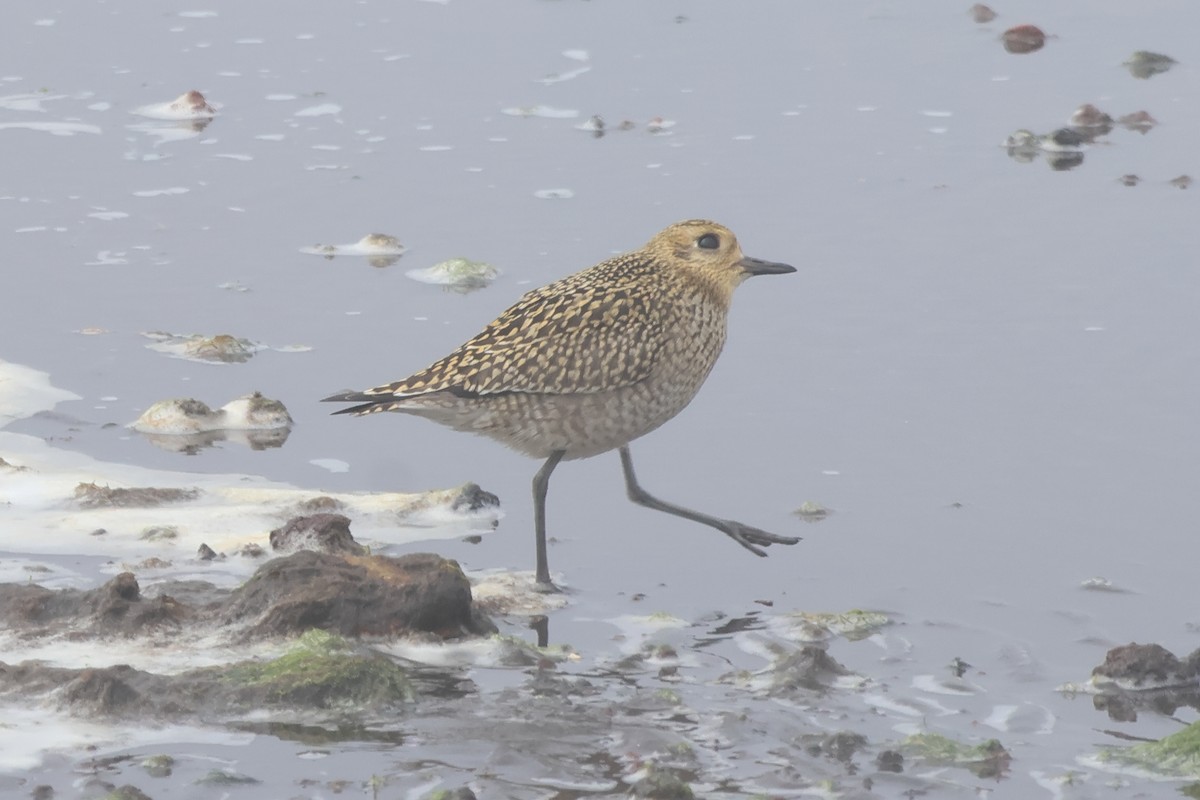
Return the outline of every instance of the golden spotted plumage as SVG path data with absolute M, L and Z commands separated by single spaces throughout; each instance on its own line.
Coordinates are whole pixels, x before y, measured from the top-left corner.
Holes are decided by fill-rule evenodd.
M 541 515 L 548 472 L 562 459 L 581 458 L 620 448 L 632 498 L 635 485 L 626 445 L 672 418 L 691 401 L 712 368 L 724 345 L 728 310 L 734 289 L 750 275 L 793 272 L 792 266 L 745 257 L 732 232 L 713 221 L 689 220 L 665 228 L 644 246 L 527 293 L 476 336 L 445 357 L 409 377 L 360 392 L 346 392 L 325 399 L 359 404 L 335 413 L 364 414 L 393 411 L 422 416 L 459 430 L 486 435 L 531 456 L 549 459 L 535 482 L 535 501 Z M 691 517 L 721 529 L 757 554 L 763 553 L 752 545 L 796 541 L 740 526 L 754 533 L 732 533 L 722 525 L 740 525 L 695 514 Z M 547 585 L 543 529 L 539 526 L 538 580 Z
M 642 259 L 635 253 L 615 258 L 582 272 L 528 293 L 458 350 L 408 378 L 363 392 L 370 397 L 402 397 L 448 389 L 479 395 L 518 391 L 551 394 L 594 393 L 627 386 L 649 377 L 662 351 L 665 326 L 663 308 L 655 301 L 667 288 L 669 277 L 659 264 Z

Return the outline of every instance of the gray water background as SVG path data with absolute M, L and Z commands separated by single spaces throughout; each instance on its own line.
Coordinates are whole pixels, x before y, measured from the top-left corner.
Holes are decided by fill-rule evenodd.
M 898 663 L 859 647 L 833 650 L 845 664 L 884 679 L 940 670 L 958 655 L 993 677 L 1002 693 L 1048 706 L 1060 719 L 1044 757 L 1057 764 L 1095 743 L 1100 714 L 1052 692 L 1060 682 L 1084 679 L 1111 644 L 1154 640 L 1181 654 L 1198 645 L 1195 605 L 1198 366 L 1197 194 L 1166 182 L 1198 171 L 1196 37 L 1200 6 L 1187 2 L 1010 3 L 989 26 L 971 22 L 964 3 L 485 2 L 312 4 L 206 2 L 211 17 L 121 1 L 61 7 L 12 2 L 0 32 L 2 94 L 53 94 L 39 113 L 3 109 L 0 121 L 81 121 L 102 131 L 62 137 L 20 128 L 1 129 L 0 236 L 4 251 L 0 357 L 50 372 L 53 382 L 84 397 L 11 429 L 39 433 L 107 459 L 173 469 L 252 473 L 324 490 L 419 490 L 476 481 L 501 497 L 507 516 L 480 544 L 437 543 L 469 569 L 532 569 L 531 462 L 492 444 L 406 417 L 330 418 L 320 396 L 400 378 L 454 348 L 525 291 L 640 243 L 674 220 L 707 216 L 733 228 L 748 254 L 795 264 L 797 275 L 756 279 L 738 290 L 726 353 L 696 401 L 677 419 L 633 447 L 642 482 L 656 494 L 806 540 L 757 560 L 715 533 L 626 503 L 616 455 L 567 464 L 555 473 L 550 495 L 551 567 L 572 590 L 573 605 L 551 617 L 551 638 L 596 651 L 612 636 L 609 617 L 660 609 L 687 619 L 760 610 L 880 608 L 902 620 L 913 651 Z M 260 452 L 227 445 L 190 458 L 157 450 L 120 428 L 156 399 L 186 394 L 217 404 L 254 388 L 286 402 L 298 425 L 284 448 Z M 1085 101 L 1118 115 L 1146 108 L 1162 123 L 1146 135 L 1116 128 L 1071 172 L 1012 161 L 999 144 L 1017 127 L 1049 132 Z M 211 367 L 145 349 L 147 330 L 232 334 L 310 352 L 264 351 L 244 365 Z M 194 139 L 158 144 L 129 110 L 194 88 L 220 106 L 216 120 Z M 462 295 L 412 281 L 403 272 L 458 255 L 489 261 L 505 272 L 488 290 Z M 397 235 L 410 251 L 382 270 L 353 257 L 324 260 L 298 251 L 315 242 L 350 242 L 373 230 Z M 1053 35 L 1042 52 L 1017 57 L 1002 49 L 1000 31 L 1030 21 Z M 1182 63 L 1167 74 L 1136 81 L 1120 64 L 1138 48 L 1170 54 Z M 577 119 L 514 118 L 501 109 L 539 104 L 580 110 Z M 593 114 L 638 128 L 595 138 L 573 127 Z M 804 525 L 791 512 L 807 499 L 836 510 L 820 525 Z M 578 67 L 568 49 L 588 50 L 590 72 L 548 86 L 538 79 Z M 1131 731 L 1157 737 L 1178 726 L 1145 716 Z M 1080 581 L 1101 575 L 1128 592 L 1082 591 Z M 298 118 L 297 110 L 334 102 L 338 114 Z M 345 459 L 350 471 L 332 475 L 309 460 Z M 677 122 L 663 136 L 645 131 L 654 116 Z M 571 199 L 537 199 L 546 188 L 571 188 Z M 133 193 L 172 187 L 188 192 L 144 198 Z M 129 216 L 111 221 L 88 216 L 113 209 Z M 1129 172 L 1146 179 L 1134 188 L 1117 181 Z M 125 263 L 93 266 L 107 250 Z

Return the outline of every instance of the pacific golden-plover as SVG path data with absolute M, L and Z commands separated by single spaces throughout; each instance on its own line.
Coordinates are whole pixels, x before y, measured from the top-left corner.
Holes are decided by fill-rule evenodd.
M 794 273 L 793 266 L 746 257 L 731 230 L 708 220 L 678 222 L 657 234 L 642 249 L 619 255 L 525 295 L 483 330 L 452 353 L 407 378 L 363 391 L 337 394 L 325 400 L 359 403 L 334 413 L 362 415 L 390 411 L 419 415 L 458 430 L 486 435 L 532 457 L 546 460 L 533 479 L 536 538 L 536 579 L 539 589 L 552 590 L 546 550 L 545 502 L 550 475 L 560 461 L 590 457 L 616 448 L 620 454 L 628 495 L 632 502 L 716 528 L 758 556 L 766 556 L 761 547 L 800 541 L 658 500 L 637 483 L 628 445 L 678 414 L 692 400 L 718 358 L 726 338 L 727 316 L 734 289 L 751 275 Z

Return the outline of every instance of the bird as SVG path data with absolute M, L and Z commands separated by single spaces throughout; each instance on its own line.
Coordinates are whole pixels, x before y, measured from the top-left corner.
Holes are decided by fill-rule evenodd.
M 696 219 L 674 223 L 655 235 L 644 247 L 611 258 L 528 293 L 455 351 L 408 377 L 361 391 L 346 391 L 323 399 L 356 404 L 332 413 L 361 416 L 394 411 L 426 418 L 456 430 L 487 436 L 543 463 L 533 480 L 536 557 L 535 588 L 550 593 L 558 590 L 551 580 L 546 545 L 546 500 L 550 476 L 561 461 L 586 458 L 618 450 L 629 497 L 634 503 L 719 530 L 757 556 L 767 556 L 762 548 L 775 544 L 796 544 L 800 537 L 778 535 L 658 499 L 638 484 L 628 443 L 656 429 L 687 407 L 709 374 L 725 343 L 729 308 L 735 288 L 751 276 L 795 273 L 794 266 L 745 256 L 732 231 L 712 221 Z

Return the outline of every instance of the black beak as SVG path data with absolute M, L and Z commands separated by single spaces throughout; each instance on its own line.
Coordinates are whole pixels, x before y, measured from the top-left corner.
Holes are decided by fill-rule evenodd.
M 787 264 L 776 262 L 772 262 L 750 257 L 744 257 L 739 263 L 746 274 L 751 275 L 785 274 L 795 272 L 796 268 Z

